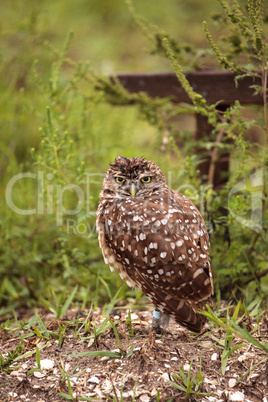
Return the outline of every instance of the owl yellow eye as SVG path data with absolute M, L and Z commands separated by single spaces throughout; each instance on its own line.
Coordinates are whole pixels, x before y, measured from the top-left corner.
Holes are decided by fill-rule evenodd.
M 115 177 L 115 181 L 118 183 L 122 183 L 125 182 L 125 179 L 121 177 Z
M 141 182 L 145 183 L 149 183 L 150 182 L 152 178 L 150 176 L 146 176 L 142 178 L 141 177 Z

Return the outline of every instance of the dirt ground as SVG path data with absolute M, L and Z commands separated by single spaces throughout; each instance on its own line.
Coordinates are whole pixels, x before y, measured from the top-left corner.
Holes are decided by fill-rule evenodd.
M 152 311 L 131 312 L 134 336 L 130 336 L 126 310 L 116 310 L 109 316 L 116 327 L 120 341 L 122 357 L 96 356 L 85 356 L 73 357 L 68 355 L 92 351 L 107 351 L 120 352 L 113 328 L 109 327 L 93 342 L 88 340 L 88 335 L 94 331 L 89 328 L 87 333 L 80 331 L 78 335 L 74 325 L 69 325 L 64 335 L 63 341 L 59 346 L 59 339 L 53 338 L 45 339 L 34 335 L 24 338 L 25 347 L 20 353 L 32 352 L 27 356 L 12 363 L 12 371 L 5 369 L 0 373 L 0 398 L 1 402 L 12 401 L 29 401 L 33 402 L 74 400 L 111 401 L 188 401 L 186 394 L 167 381 L 176 381 L 181 385 L 184 385 L 182 380 L 178 380 L 181 369 L 187 377 L 192 360 L 191 378 L 197 380 L 200 369 L 200 356 L 202 361 L 200 384 L 197 392 L 208 393 L 208 395 L 192 394 L 190 401 L 239 401 L 268 402 L 268 363 L 267 354 L 254 346 L 247 344 L 233 352 L 228 359 L 225 375 L 221 373 L 221 362 L 222 346 L 214 339 L 224 340 L 226 334 L 219 329 L 210 330 L 198 336 L 191 334 L 172 321 L 166 334 L 155 337 L 150 328 Z M 2 331 L 2 339 L 0 349 L 3 356 L 14 350 L 27 331 L 23 330 L 15 335 Z M 43 317 L 48 330 L 56 333 L 63 322 L 48 315 Z M 268 321 L 266 316 L 261 322 L 256 336 L 260 341 L 268 339 Z M 97 329 L 104 319 L 99 310 L 91 314 L 91 319 Z M 40 351 L 40 369 L 29 373 L 30 370 L 37 367 L 36 344 Z M 70 311 L 64 321 L 74 322 L 74 317 L 77 312 Z M 232 346 L 243 343 L 241 339 L 234 339 Z M 177 374 L 177 380 L 172 375 Z

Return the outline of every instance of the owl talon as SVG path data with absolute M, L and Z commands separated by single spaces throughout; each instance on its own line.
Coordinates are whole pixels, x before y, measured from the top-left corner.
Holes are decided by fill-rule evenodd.
M 161 334 L 165 328 L 167 328 L 169 324 L 169 320 L 170 318 L 168 315 L 164 314 L 159 310 L 156 308 L 153 313 L 152 323 L 152 327 L 155 333 L 157 334 Z
M 161 334 L 161 317 L 162 313 L 156 308 L 153 313 L 152 323 L 152 327 L 155 333 L 157 334 Z
M 162 314 L 161 321 L 161 327 L 165 329 L 168 328 L 170 319 L 170 316 L 166 315 L 167 314 Z

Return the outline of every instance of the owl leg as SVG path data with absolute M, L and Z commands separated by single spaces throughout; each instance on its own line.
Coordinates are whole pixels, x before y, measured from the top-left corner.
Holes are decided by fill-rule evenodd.
M 168 327 L 170 317 L 162 312 L 156 308 L 155 309 L 153 313 L 152 324 L 153 331 L 158 334 L 162 332 L 162 329 Z
M 161 322 L 161 327 L 163 328 L 167 328 L 169 326 L 170 316 L 166 314 L 162 313 Z

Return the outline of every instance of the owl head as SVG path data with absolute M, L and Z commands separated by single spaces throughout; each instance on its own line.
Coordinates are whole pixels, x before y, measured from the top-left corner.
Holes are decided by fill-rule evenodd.
M 167 186 L 167 181 L 162 171 L 154 162 L 140 158 L 135 157 L 131 158 L 120 156 L 115 159 L 114 163 L 110 163 L 110 168 L 107 172 L 103 182 L 103 194 L 109 197 L 127 198 L 125 197 L 135 198 L 144 197 L 162 189 Z

